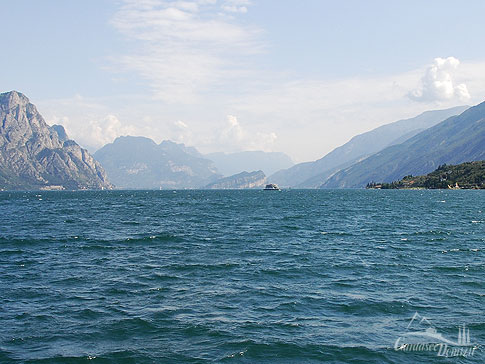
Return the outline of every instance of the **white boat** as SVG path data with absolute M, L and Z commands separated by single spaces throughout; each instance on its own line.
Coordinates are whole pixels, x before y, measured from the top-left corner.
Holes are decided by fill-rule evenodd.
M 264 189 L 265 190 L 272 190 L 281 191 L 281 189 L 275 184 L 267 184 Z

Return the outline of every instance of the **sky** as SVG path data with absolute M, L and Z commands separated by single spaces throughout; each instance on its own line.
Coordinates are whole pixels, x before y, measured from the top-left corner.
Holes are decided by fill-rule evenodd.
M 481 0 L 456 1 L 320 0 L 75 0 L 0 0 L 2 19 L 2 55 L 0 59 L 0 92 L 15 90 L 22 92 L 36 105 L 48 124 L 63 124 L 71 138 L 92 152 L 121 135 L 139 135 L 149 137 L 158 142 L 167 139 L 197 147 L 201 152 L 257 150 L 285 152 L 296 162 L 316 160 L 356 135 L 394 121 L 415 116 L 424 111 L 481 103 L 485 98 L 485 30 L 483 23 L 485 2 Z

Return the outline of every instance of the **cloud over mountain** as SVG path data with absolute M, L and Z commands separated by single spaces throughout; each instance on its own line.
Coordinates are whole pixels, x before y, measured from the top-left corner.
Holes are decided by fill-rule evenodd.
M 409 98 L 415 101 L 427 102 L 444 101 L 455 99 L 464 102 L 468 101 L 471 98 L 467 87 L 465 83 L 456 84 L 454 77 L 456 71 L 461 63 L 456 57 L 449 57 L 447 58 L 435 58 L 433 64 L 429 66 L 421 80 L 421 84 L 419 88 L 413 90 L 408 94 Z
M 277 138 L 276 133 L 272 132 L 267 133 L 261 132 L 255 132 L 255 133 L 248 131 L 242 127 L 235 115 L 228 115 L 226 124 L 219 136 L 219 143 L 225 146 L 224 150 L 231 151 L 254 150 L 270 151 Z

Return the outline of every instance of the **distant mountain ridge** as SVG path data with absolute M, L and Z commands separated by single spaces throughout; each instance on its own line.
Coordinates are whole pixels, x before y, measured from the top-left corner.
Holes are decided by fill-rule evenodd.
M 157 144 L 151 139 L 144 137 L 123 136 L 118 138 L 112 143 L 106 145 L 97 151 L 94 155 L 104 166 L 110 179 L 120 188 L 136 189 L 183 188 L 200 188 L 221 177 L 211 160 L 205 158 L 194 148 L 168 141 Z
M 264 185 L 266 180 L 284 187 L 311 188 L 360 188 L 372 181 L 392 182 L 410 174 L 426 174 L 442 164 L 452 164 L 485 159 L 484 103 L 468 109 L 464 106 L 443 110 L 429 111 L 415 117 L 388 124 L 354 137 L 319 160 L 295 165 L 286 154 L 251 151 L 235 153 L 212 153 L 204 156 L 194 148 L 168 141 L 157 144 L 151 139 L 143 137 L 119 137 L 112 143 L 105 145 L 92 156 L 69 137 L 61 125 L 48 126 L 37 110 L 23 94 L 14 91 L 0 94 L 0 189 L 109 189 L 113 187 L 108 178 L 119 188 L 142 189 L 175 188 L 254 188 Z M 267 174 L 279 169 L 267 178 Z M 248 169 L 255 172 L 240 172 Z
M 108 189 L 112 188 L 103 168 L 86 150 L 82 148 L 74 141 L 69 139 L 63 127 L 58 125 L 49 127 L 35 107 L 26 96 L 16 91 L 0 94 L 0 188 L 7 189 L 27 190 L 32 189 Z
M 259 171 L 247 172 L 246 171 L 236 174 L 232 176 L 222 178 L 213 182 L 204 187 L 206 189 L 246 189 L 261 188 L 265 185 L 266 181 L 266 177 L 263 171 Z
M 324 180 L 340 169 L 345 168 L 389 146 L 402 143 L 402 142 L 450 117 L 459 114 L 468 108 L 468 106 L 461 106 L 443 110 L 427 111 L 415 117 L 401 120 L 381 126 L 368 132 L 355 136 L 348 142 L 332 151 L 317 161 L 298 164 L 286 170 L 279 171 L 268 177 L 268 179 L 283 186 L 302 188 L 316 188 L 320 186 Z
M 278 152 L 248 151 L 242 151 L 244 152 L 228 153 L 221 152 L 206 154 L 205 157 L 213 161 L 219 172 L 225 176 L 230 176 L 241 172 L 242 171 L 253 171 L 262 170 L 267 175 L 272 174 L 279 170 L 288 168 L 294 165 L 294 164 L 290 157 L 284 153 Z
M 398 180 L 407 175 L 424 175 L 436 169 L 441 164 L 459 164 L 465 162 L 477 161 L 485 159 L 485 102 L 475 106 L 470 108 L 457 116 L 453 116 L 430 128 L 425 130 L 400 144 L 390 146 L 371 156 L 336 173 L 322 184 L 321 188 L 359 188 L 364 187 L 371 181 L 390 182 Z

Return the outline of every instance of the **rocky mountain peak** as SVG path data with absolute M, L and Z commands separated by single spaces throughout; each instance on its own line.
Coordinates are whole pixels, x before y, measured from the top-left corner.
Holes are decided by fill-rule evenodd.
M 90 189 L 111 188 L 104 171 L 100 164 L 93 159 L 86 150 L 82 148 L 73 141 L 67 144 L 68 138 L 63 127 L 55 126 L 50 128 L 38 111 L 26 96 L 16 91 L 0 94 L 0 189 L 28 189 L 51 188 L 51 187 L 73 189 Z
M 9 108 L 9 106 L 26 105 L 30 103 L 29 99 L 23 94 L 17 91 L 13 90 L 12 91 L 0 94 L 0 104 Z

